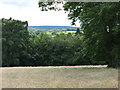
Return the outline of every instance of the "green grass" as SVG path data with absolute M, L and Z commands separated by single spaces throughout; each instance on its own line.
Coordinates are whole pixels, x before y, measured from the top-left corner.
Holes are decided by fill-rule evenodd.
M 2 84 L 3 88 L 117 88 L 118 86 L 118 70 L 116 69 L 108 68 L 90 68 L 86 67 L 82 68 L 50 68 L 30 67 L 25 68 L 19 67 L 14 68 L 10 67 L 11 68 L 2 68 Z
M 62 86 L 58 85 L 57 84 L 56 88 L 62 88 Z

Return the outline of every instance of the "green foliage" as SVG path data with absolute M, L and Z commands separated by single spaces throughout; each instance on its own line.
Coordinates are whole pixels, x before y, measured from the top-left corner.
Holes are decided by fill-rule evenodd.
M 3 31 L 3 40 L 2 38 L 3 44 L 3 66 L 9 66 L 22 65 L 26 66 L 55 65 L 83 65 L 90 64 L 94 65 L 99 64 L 107 64 L 109 68 L 110 67 L 116 67 L 120 59 L 120 19 L 119 21 L 120 13 L 120 2 L 113 3 L 113 2 L 83 2 L 65 2 L 63 6 L 64 10 L 68 12 L 68 18 L 72 20 L 72 24 L 76 24 L 74 23 L 78 20 L 82 21 L 81 22 L 81 30 L 83 30 L 83 32 L 79 32 L 79 34 L 75 35 L 70 33 L 66 34 L 62 33 L 55 33 L 54 35 L 45 33 L 37 32 L 29 34 L 27 30 L 27 22 L 22 22 L 18 20 L 7 19 L 3 19 L 2 21 Z M 49 3 L 45 2 L 40 2 L 39 5 L 42 11 L 53 10 L 60 10 L 58 7 L 50 6 L 57 3 L 53 3 L 55 2 Z M 62 2 L 57 2 L 58 5 Z
M 52 36 L 52 35 L 44 33 L 42 33 L 38 36 L 39 35 L 31 35 L 30 39 L 31 45 L 33 48 L 32 47 L 32 51 L 31 55 L 33 56 L 35 65 L 75 65 L 79 64 L 78 65 L 84 64 L 86 63 L 81 63 L 82 54 L 81 53 L 77 53 L 81 50 L 82 50 L 82 36 L 73 36 L 70 34 L 65 34 L 63 33 Z
M 81 24 L 81 28 L 84 32 L 85 37 L 84 38 L 84 47 L 85 45 L 83 52 L 84 50 L 85 58 L 86 56 L 93 62 L 91 63 L 98 64 L 99 63 L 104 64 L 107 60 L 108 67 L 116 67 L 119 60 L 120 52 L 119 54 L 120 44 L 120 23 L 120 2 L 65 2 L 63 6 L 64 10 L 68 12 L 68 18 L 72 20 L 72 24 L 76 24 L 74 23 L 78 20 L 80 20 Z M 48 10 L 50 9 L 46 7 L 50 7 L 51 5 L 49 5 L 45 4 L 47 5 L 41 8 L 47 8 Z M 53 5 L 54 3 L 51 4 Z
M 2 22 L 2 55 L 3 53 L 2 60 L 2 65 L 5 66 L 20 65 L 20 62 L 26 58 L 23 57 L 27 55 L 24 54 L 27 53 L 26 51 L 26 47 L 27 48 L 25 44 L 27 43 L 28 36 L 27 25 L 28 27 L 27 22 L 23 22 L 18 20 L 14 20 L 10 18 L 11 19 L 4 19 L 3 17 Z
M 27 28 L 27 22 L 23 22 L 18 20 L 7 19 L 3 19 L 2 21 L 3 27 L 3 34 L 2 32 L 3 37 L 2 42 L 3 40 L 3 66 L 46 66 L 50 65 L 55 66 L 53 65 L 58 65 L 62 66 L 63 65 L 83 65 L 96 64 L 90 59 L 89 55 L 87 56 L 85 52 L 86 48 L 85 49 L 86 44 L 84 40 L 84 33 L 81 33 L 77 35 L 69 33 L 68 34 L 62 33 L 61 33 L 54 35 L 46 33 L 41 33 L 37 35 L 35 34 L 29 34 Z M 101 61 L 96 63 L 99 64 L 105 64 L 106 61 L 102 62 L 102 60 L 99 60 Z M 112 52 L 116 52 L 116 48 L 115 50 Z

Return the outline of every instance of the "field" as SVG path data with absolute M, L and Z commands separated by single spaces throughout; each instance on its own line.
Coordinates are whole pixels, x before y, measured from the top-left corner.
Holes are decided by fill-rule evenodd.
M 62 34 L 60 33 L 69 34 L 67 33 L 75 34 L 76 31 L 62 31 L 60 32 L 56 32 L 56 34 Z M 48 34 L 52 34 L 52 32 L 45 32 Z
M 75 34 L 76 31 L 61 31 L 63 32 L 59 32 L 60 35 L 60 33 L 69 34 L 67 33 Z
M 110 69 L 103 67 L 81 67 L 77 66 L 75 67 L 71 67 L 67 66 L 69 67 L 9 67 L 1 68 L 2 70 L 2 87 L 5 88 L 117 88 L 118 86 L 118 70 L 116 69 L 108 68 Z

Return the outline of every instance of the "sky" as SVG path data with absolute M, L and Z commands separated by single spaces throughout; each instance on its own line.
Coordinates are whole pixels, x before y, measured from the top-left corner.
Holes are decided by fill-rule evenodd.
M 14 19 L 25 21 L 28 21 L 28 25 L 30 26 L 34 26 L 49 25 L 67 26 L 71 26 L 71 22 L 72 21 L 68 20 L 67 14 L 63 11 L 40 11 L 40 8 L 38 8 L 38 1 L 40 0 L 0 0 L 0 9 L 1 13 L 0 15 L 0 19 L 3 18 L 9 19 L 11 17 Z M 76 26 L 79 27 L 79 23 L 77 21 Z

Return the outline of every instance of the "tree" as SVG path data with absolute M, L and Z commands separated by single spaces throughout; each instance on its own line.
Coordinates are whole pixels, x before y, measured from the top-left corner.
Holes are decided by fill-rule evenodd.
M 80 31 L 78 27 L 77 30 L 75 34 L 77 35 L 80 34 Z
M 119 44 L 120 46 L 120 35 L 119 37 L 120 33 L 120 2 L 65 2 L 63 6 L 64 10 L 68 12 L 68 18 L 72 20 L 72 24 L 76 24 L 74 23 L 78 20 L 80 20 L 81 24 L 81 28 L 84 32 L 85 38 L 84 37 L 85 45 L 85 54 L 90 57 L 90 60 L 96 64 L 99 62 L 101 62 L 101 64 L 105 62 L 108 64 L 108 67 L 116 67 L 117 65 L 118 59 L 120 59 L 120 51 L 117 50 L 120 49 Z M 48 10 L 58 10 L 56 9 L 60 7 L 54 7 L 53 4 L 59 4 L 63 2 L 59 2 L 55 1 L 57 2 L 39 2 L 39 7 L 43 10 L 47 11 Z
M 28 39 L 28 34 L 29 36 L 27 29 L 28 23 L 26 21 L 24 22 L 17 20 L 11 19 L 13 18 L 8 19 L 4 19 L 3 17 L 2 22 L 2 66 L 9 66 L 20 65 L 24 64 L 21 62 L 25 61 L 24 55 L 25 57 L 27 53 L 27 44 L 26 46 Z

